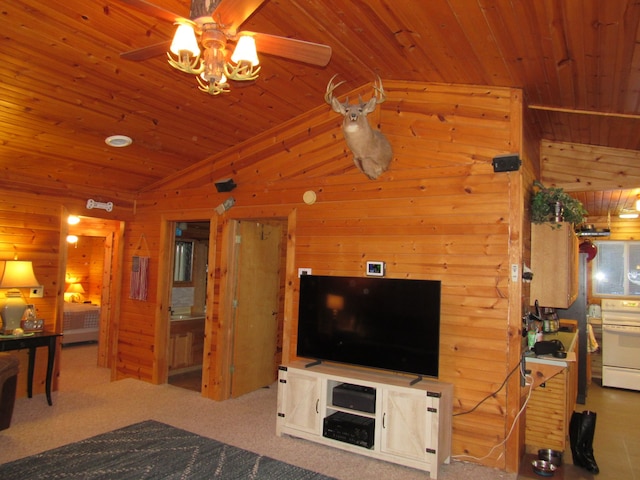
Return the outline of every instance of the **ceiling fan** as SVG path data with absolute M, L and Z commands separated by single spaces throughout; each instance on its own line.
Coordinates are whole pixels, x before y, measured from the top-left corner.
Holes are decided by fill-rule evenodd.
M 175 23 L 178 27 L 174 39 L 120 54 L 123 59 L 141 61 L 166 53 L 171 66 L 186 73 L 195 74 L 201 90 L 213 95 L 230 91 L 227 80 L 242 81 L 256 80 L 260 69 L 256 51 L 314 65 L 323 66 L 327 65 L 331 57 L 331 47 L 323 45 L 270 34 L 236 30 L 267 0 L 192 0 L 189 20 L 146 0 L 118 0 L 150 16 Z M 232 55 L 227 59 L 226 47 L 228 42 L 236 42 L 236 47 Z M 198 43 L 204 48 L 202 54 Z

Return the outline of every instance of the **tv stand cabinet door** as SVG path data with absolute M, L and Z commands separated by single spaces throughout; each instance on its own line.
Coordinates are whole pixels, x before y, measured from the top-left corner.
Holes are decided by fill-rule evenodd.
M 282 428 L 298 430 L 318 435 L 322 435 L 321 422 L 321 402 L 322 382 L 321 376 L 290 368 L 286 371 L 281 371 L 279 383 L 280 403 L 278 411 L 278 432 L 282 434 Z
M 437 414 L 439 398 L 429 397 L 425 391 L 404 389 L 394 389 L 384 388 L 383 393 L 383 399 L 381 451 L 393 455 L 412 459 L 432 465 L 432 469 L 437 469 L 437 457 L 438 427 L 439 419 Z

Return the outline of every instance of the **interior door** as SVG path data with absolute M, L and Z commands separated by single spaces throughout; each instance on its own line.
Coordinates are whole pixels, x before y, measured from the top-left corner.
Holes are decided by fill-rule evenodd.
M 277 340 L 277 325 L 278 299 L 280 280 L 280 249 L 282 225 L 278 224 L 273 225 L 252 221 L 243 221 L 238 224 L 236 243 L 236 257 L 238 261 L 236 282 L 233 342 L 231 396 L 236 397 L 271 384 L 275 381 L 275 360 Z

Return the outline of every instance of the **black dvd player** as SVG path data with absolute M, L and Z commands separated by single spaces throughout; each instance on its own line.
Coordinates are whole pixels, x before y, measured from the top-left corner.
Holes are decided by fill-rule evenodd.
M 329 438 L 337 440 L 370 449 L 373 447 L 374 441 L 375 424 L 374 419 L 351 414 L 343 412 L 337 412 L 323 419 L 323 436 Z

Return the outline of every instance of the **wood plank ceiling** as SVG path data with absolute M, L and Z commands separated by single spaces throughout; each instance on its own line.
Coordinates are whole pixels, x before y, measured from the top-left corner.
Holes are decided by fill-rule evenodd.
M 81 198 L 130 198 L 171 174 L 323 104 L 323 93 L 329 77 L 338 72 L 352 89 L 372 81 L 376 73 L 384 79 L 521 87 L 545 139 L 555 142 L 567 142 L 640 151 L 640 3 L 636 0 L 426 0 L 266 0 L 241 28 L 330 45 L 334 54 L 325 68 L 261 54 L 262 73 L 256 82 L 232 83 L 231 92 L 213 97 L 199 91 L 195 78 L 172 69 L 162 55 L 139 63 L 120 59 L 120 53 L 170 39 L 175 27 L 169 22 L 148 16 L 117 0 L 0 0 L 2 43 L 0 54 L 0 167 L 5 188 L 66 195 Z M 188 18 L 189 0 L 153 0 L 155 4 Z M 117 149 L 105 145 L 104 138 L 118 133 L 134 139 L 132 147 Z M 604 197 L 634 199 L 638 190 L 604 191 Z M 591 214 L 606 214 L 607 205 L 600 193 L 598 204 L 586 205 Z M 586 202 L 593 196 L 578 192 Z

